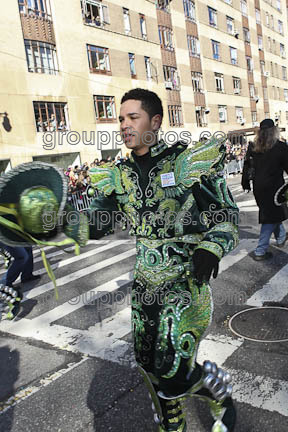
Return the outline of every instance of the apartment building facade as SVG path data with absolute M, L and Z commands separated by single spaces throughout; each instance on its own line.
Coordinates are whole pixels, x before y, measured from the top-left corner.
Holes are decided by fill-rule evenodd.
M 1 15 L 1 27 L 0 56 L 1 60 L 0 137 L 1 152 L 0 172 L 23 162 L 39 160 L 55 163 L 62 167 L 122 153 L 127 153 L 120 139 L 118 119 L 121 97 L 131 88 L 142 87 L 157 92 L 164 104 L 163 135 L 171 145 L 179 136 L 197 140 L 202 131 L 208 130 L 212 133 L 220 130 L 226 132 L 254 127 L 265 117 L 272 117 L 284 128 L 288 119 L 287 42 L 287 6 L 284 0 L 194 0 L 137 0 L 103 0 L 12 0 L 6 3 Z

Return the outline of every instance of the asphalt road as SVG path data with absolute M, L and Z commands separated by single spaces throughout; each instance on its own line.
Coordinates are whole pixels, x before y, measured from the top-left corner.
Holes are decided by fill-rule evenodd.
M 38 250 L 34 250 L 35 272 L 42 275 L 41 281 L 23 285 L 24 299 L 22 311 L 12 323 L 3 319 L 0 323 L 0 432 L 79 432 L 83 431 L 152 432 L 157 430 L 145 386 L 135 366 L 130 331 L 130 292 L 133 266 L 135 261 L 135 242 L 124 232 L 88 244 L 79 257 L 53 248 L 47 248 L 47 255 L 56 275 L 60 298 L 56 301 L 52 285 L 44 270 Z M 219 277 L 211 282 L 214 301 L 214 319 L 205 338 L 201 343 L 198 355 L 199 363 L 208 358 L 232 373 L 235 403 L 237 408 L 238 420 L 235 432 L 287 432 L 288 428 L 288 315 L 288 245 L 280 250 L 271 244 L 273 258 L 264 262 L 256 262 L 250 257 L 259 236 L 258 213 L 252 194 L 243 193 L 239 184 L 240 176 L 228 178 L 228 182 L 241 210 L 240 229 L 240 245 L 221 261 Z M 188 432 L 205 432 L 211 430 L 212 421 L 206 406 L 196 400 L 188 400 L 187 404 Z M 250 312 L 234 316 L 239 312 L 248 308 Z M 257 307 L 267 306 L 265 310 L 256 311 Z M 278 305 L 281 309 L 266 309 Z M 229 326 L 231 316 L 233 330 Z

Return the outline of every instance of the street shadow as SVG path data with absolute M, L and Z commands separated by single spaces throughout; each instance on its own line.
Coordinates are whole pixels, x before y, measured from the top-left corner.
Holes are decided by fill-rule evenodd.
M 19 375 L 19 352 L 16 350 L 10 350 L 9 346 L 2 346 L 0 349 L 0 432 L 8 432 L 12 430 L 13 422 L 14 406 L 10 407 L 7 403 L 14 394 L 16 389 L 14 388 L 14 384 L 17 380 Z

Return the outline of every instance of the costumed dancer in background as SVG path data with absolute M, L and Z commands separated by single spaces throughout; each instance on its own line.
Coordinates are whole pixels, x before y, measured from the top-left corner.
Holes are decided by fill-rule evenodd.
M 155 93 L 141 89 L 133 89 L 122 98 L 119 118 L 122 138 L 127 148 L 132 150 L 130 158 L 117 166 L 107 164 L 90 170 L 91 183 L 98 189 L 99 195 L 92 203 L 89 210 L 90 226 L 90 238 L 98 239 L 112 227 L 119 215 L 128 221 L 131 235 L 135 235 L 137 240 L 137 254 L 132 293 L 132 325 L 136 360 L 152 398 L 156 421 L 159 425 L 159 431 L 186 431 L 187 426 L 182 407 L 182 399 L 189 396 L 197 396 L 208 401 L 214 421 L 213 432 L 232 431 L 235 423 L 235 411 L 231 397 L 232 390 L 231 377 L 214 363 L 206 361 L 203 367 L 195 362 L 199 343 L 211 321 L 213 308 L 209 280 L 212 274 L 217 277 L 219 260 L 238 244 L 238 209 L 222 175 L 226 137 L 214 138 L 191 149 L 179 142 L 171 147 L 156 138 L 163 119 L 163 110 L 161 101 Z

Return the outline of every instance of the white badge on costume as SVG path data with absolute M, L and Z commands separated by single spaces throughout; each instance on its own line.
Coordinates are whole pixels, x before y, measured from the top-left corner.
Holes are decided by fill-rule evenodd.
M 175 180 L 174 173 L 172 172 L 167 173 L 161 174 L 161 181 L 162 187 L 175 186 Z

